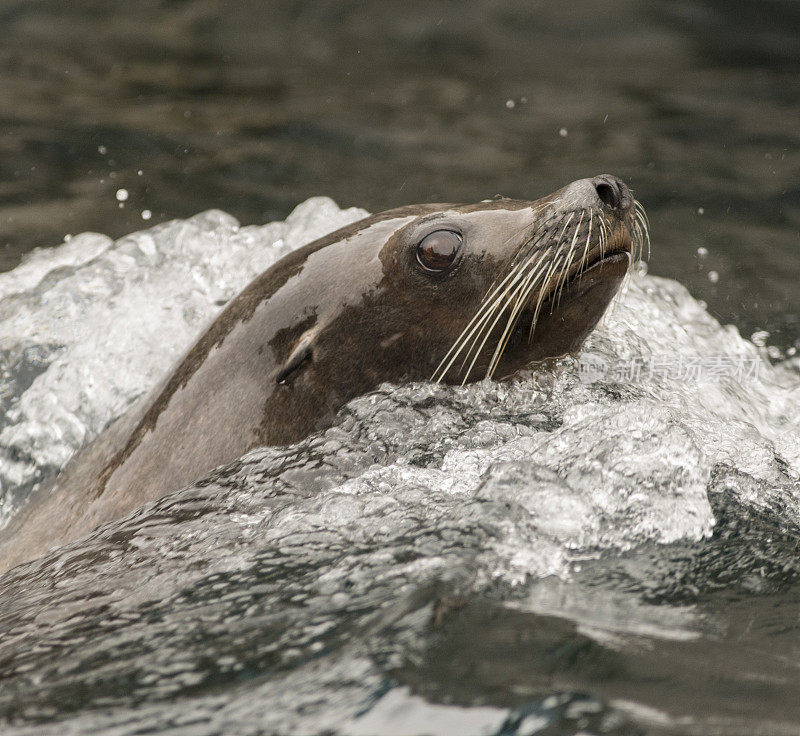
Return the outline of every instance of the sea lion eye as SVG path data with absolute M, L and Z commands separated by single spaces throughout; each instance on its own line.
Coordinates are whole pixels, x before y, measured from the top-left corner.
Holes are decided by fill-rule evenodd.
M 453 265 L 462 245 L 462 238 L 458 233 L 448 230 L 437 230 L 424 237 L 418 245 L 416 253 L 417 260 L 424 270 L 431 272 L 441 272 Z

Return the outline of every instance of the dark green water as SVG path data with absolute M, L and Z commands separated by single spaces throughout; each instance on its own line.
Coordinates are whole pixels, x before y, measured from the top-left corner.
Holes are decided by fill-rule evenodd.
M 307 196 L 322 194 L 375 211 L 414 201 L 472 201 L 499 193 L 533 199 L 576 178 L 608 171 L 626 178 L 649 209 L 654 241 L 652 271 L 681 280 L 723 320 L 735 322 L 746 335 L 765 328 L 782 349 L 794 345 L 798 337 L 800 256 L 800 4 L 790 1 L 553 3 L 486 0 L 465 4 L 442 1 L 189 2 L 62 2 L 26 0 L 0 3 L 0 265 L 10 269 L 30 247 L 59 243 L 65 234 L 94 229 L 116 237 L 162 220 L 220 207 L 249 224 L 282 217 Z M 121 187 L 130 193 L 123 209 L 114 195 Z M 154 214 L 148 224 L 140 218 L 145 208 Z

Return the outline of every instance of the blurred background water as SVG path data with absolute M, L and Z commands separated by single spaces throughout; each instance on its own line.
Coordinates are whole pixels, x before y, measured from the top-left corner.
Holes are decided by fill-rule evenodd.
M 61 242 L 65 234 L 93 230 L 117 237 L 146 225 L 216 207 L 251 225 L 285 217 L 296 204 L 317 193 L 374 211 L 417 201 L 473 201 L 497 194 L 534 199 L 574 179 L 607 171 L 623 176 L 649 209 L 654 239 L 653 272 L 682 280 L 722 321 L 736 323 L 746 335 L 768 329 L 770 342 L 785 350 L 797 345 L 800 317 L 797 294 L 800 255 L 800 4 L 791 0 L 628 0 L 558 3 L 505 0 L 449 1 L 257 0 L 110 3 L 101 1 L 5 0 L 0 7 L 0 268 L 13 268 L 27 249 Z

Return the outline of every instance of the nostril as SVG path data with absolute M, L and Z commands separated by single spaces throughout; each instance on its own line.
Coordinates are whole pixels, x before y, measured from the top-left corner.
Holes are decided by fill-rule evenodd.
M 616 177 L 608 174 L 604 174 L 596 177 L 591 181 L 597 196 L 605 207 L 619 217 L 623 217 L 627 215 L 633 206 L 633 199 L 631 194 L 625 183 Z
M 595 186 L 598 195 L 601 201 L 608 207 L 612 209 L 618 209 L 620 202 L 616 192 L 610 184 L 603 182 L 599 182 Z

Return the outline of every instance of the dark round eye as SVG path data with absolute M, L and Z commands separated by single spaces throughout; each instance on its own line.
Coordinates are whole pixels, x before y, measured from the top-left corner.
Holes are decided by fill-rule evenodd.
M 447 269 L 454 263 L 462 244 L 462 238 L 458 233 L 448 230 L 439 230 L 429 234 L 423 238 L 417 247 L 416 253 L 419 264 L 426 270 L 432 272 L 441 272 Z

